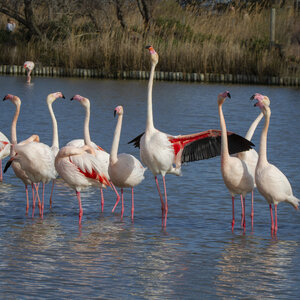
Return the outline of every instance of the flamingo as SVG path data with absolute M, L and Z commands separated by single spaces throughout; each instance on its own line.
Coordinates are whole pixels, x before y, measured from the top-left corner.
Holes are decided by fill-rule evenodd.
M 31 81 L 31 73 L 35 66 L 34 62 L 30 61 L 25 61 L 24 66 L 25 70 L 26 68 L 27 74 L 27 83 L 30 83 Z
M 2 160 L 9 156 L 10 152 L 10 145 L 11 145 L 9 140 L 1 131 L 0 133 L 0 182 L 4 181 L 3 180 L 2 164 Z
M 111 180 L 115 186 L 121 188 L 121 198 L 122 202 L 121 219 L 123 216 L 124 211 L 123 190 L 125 188 L 131 188 L 132 200 L 131 214 L 131 218 L 133 221 L 134 213 L 134 187 L 141 183 L 144 178 L 144 172 L 147 170 L 142 165 L 138 159 L 133 156 L 129 154 L 125 153 L 118 154 L 118 150 L 121 132 L 122 123 L 123 115 L 123 106 L 117 106 L 114 111 L 114 116 L 118 113 L 118 119 L 114 134 L 110 155 L 108 171 L 110 176 Z M 120 195 L 116 195 L 118 196 L 117 201 L 113 209 L 113 212 L 116 207 L 120 199 Z
M 33 141 L 25 143 L 20 143 L 14 146 L 16 154 L 12 156 L 9 162 L 6 166 L 6 171 L 12 161 L 18 161 L 20 164 L 23 170 L 25 170 L 29 178 L 33 183 L 37 183 L 42 182 L 43 186 L 42 198 L 41 215 L 43 218 L 44 202 L 44 198 L 45 184 L 49 183 L 52 179 L 54 183 L 54 181 L 57 176 L 57 173 L 55 169 L 54 162 L 55 157 L 58 151 L 59 144 L 58 143 L 58 138 L 57 123 L 53 111 L 52 107 L 52 103 L 58 98 L 64 98 L 61 92 L 55 92 L 57 93 L 52 93 L 47 96 L 47 102 L 53 125 L 53 142 L 52 147 L 40 142 L 38 138 Z M 53 191 L 53 184 L 52 186 L 52 193 Z
M 7 94 L 3 99 L 3 101 L 8 100 L 10 100 L 16 107 L 15 113 L 12 121 L 11 128 L 11 142 L 10 155 L 12 158 L 15 154 L 15 147 L 18 143 L 17 142 L 17 136 L 16 127 L 18 119 L 20 112 L 21 102 L 20 98 L 14 95 L 10 94 Z M 34 189 L 38 190 L 37 189 L 37 185 L 36 187 L 32 181 L 31 181 L 26 173 L 22 168 L 19 162 L 16 161 L 12 163 L 12 167 L 16 176 L 20 179 L 21 179 L 25 186 L 26 200 L 26 215 L 28 212 L 29 206 L 28 189 L 28 185 L 31 185 L 32 188 L 33 206 L 34 209 Z M 37 135 L 32 135 L 32 136 L 25 140 L 20 143 L 24 144 L 29 143 L 33 141 L 39 140 L 39 139 Z M 39 200 L 38 194 L 37 192 L 37 196 Z
M 256 166 L 258 159 L 258 154 L 255 149 L 251 149 L 248 151 L 240 152 L 236 154 L 235 155 L 235 156 L 244 161 L 247 166 L 249 172 L 254 179 L 254 187 L 255 189 L 256 188 L 255 177 L 255 172 Z M 263 113 L 260 113 L 254 121 L 253 121 L 246 134 L 245 137 L 247 140 L 251 141 L 251 140 L 256 129 L 258 125 L 263 117 Z M 254 188 L 251 192 L 251 224 L 253 230 L 254 209 Z
M 95 154 L 98 161 L 98 167 L 106 178 L 110 183 L 116 194 L 118 197 L 118 194 L 114 186 L 110 180 L 110 177 L 108 172 L 109 160 L 110 155 L 102 148 L 91 141 L 89 129 L 90 113 L 90 102 L 88 98 L 76 95 L 71 98 L 71 100 L 77 100 L 85 109 L 86 113 L 84 125 L 84 139 L 76 139 L 71 141 L 67 143 L 67 146 L 81 147 L 85 145 L 89 145 L 95 150 Z M 107 186 L 100 184 L 101 202 L 101 210 L 103 213 L 104 207 L 104 202 L 103 187 Z M 99 181 L 95 181 L 96 185 L 99 186 Z
M 251 192 L 254 187 L 254 179 L 249 171 L 245 161 L 237 157 L 230 156 L 228 146 L 227 131 L 224 117 L 222 109 L 222 106 L 225 101 L 227 97 L 231 99 L 230 92 L 226 91 L 218 95 L 218 106 L 222 136 L 221 137 L 221 169 L 222 175 L 224 182 L 230 193 L 232 197 L 232 231 L 233 231 L 235 222 L 234 211 L 234 205 L 235 195 L 237 194 L 241 195 L 242 211 L 242 225 L 245 230 L 245 198 L 246 194 Z
M 166 226 L 168 207 L 166 186 L 165 177 L 166 173 L 177 175 L 181 175 L 181 163 L 210 158 L 220 154 L 220 130 L 209 130 L 202 132 L 186 135 L 182 135 L 174 136 L 160 131 L 154 127 L 152 105 L 152 93 L 154 74 L 155 68 L 158 62 L 158 55 L 152 46 L 148 46 L 145 48 L 149 50 L 151 61 L 151 68 L 148 86 L 147 109 L 147 115 L 146 128 L 145 132 L 141 134 L 128 143 L 134 143 L 134 147 L 140 147 L 140 155 L 142 163 L 148 167 L 154 176 L 161 203 L 162 215 L 162 225 Z M 228 134 L 230 153 L 233 154 L 242 151 L 249 150 L 253 144 L 239 135 L 229 132 Z M 160 189 L 157 177 L 158 173 L 162 175 L 164 190 L 164 194 L 165 202 Z
M 271 221 L 271 235 L 276 234 L 278 229 L 277 220 L 277 205 L 281 202 L 286 202 L 292 205 L 296 209 L 298 210 L 299 202 L 300 200 L 294 196 L 290 182 L 284 174 L 274 165 L 269 163 L 267 159 L 267 137 L 271 113 L 269 97 L 256 93 L 250 99 L 254 99 L 258 101 L 254 105 L 260 108 L 265 118 L 264 126 L 262 131 L 260 140 L 259 157 L 255 172 L 255 179 L 258 191 L 265 198 L 269 205 Z M 272 205 L 274 203 L 275 213 L 275 225 L 274 223 Z
M 79 226 L 81 223 L 83 212 L 81 201 L 80 191 L 84 188 L 94 185 L 97 180 L 99 184 L 109 186 L 110 184 L 107 179 L 99 168 L 99 163 L 95 155 L 95 151 L 92 147 L 88 145 L 84 145 L 83 147 L 65 146 L 60 149 L 55 159 L 55 165 L 56 169 L 59 174 L 68 185 L 76 191 L 79 207 Z

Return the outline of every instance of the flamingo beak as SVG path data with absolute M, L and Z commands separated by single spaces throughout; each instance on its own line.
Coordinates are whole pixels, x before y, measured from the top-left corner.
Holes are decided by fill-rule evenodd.
M 227 93 L 227 97 L 231 99 L 231 96 L 229 92 Z
M 116 116 L 116 112 L 117 112 L 115 108 L 114 113 L 114 118 Z
M 65 99 L 65 97 L 62 93 L 62 98 Z

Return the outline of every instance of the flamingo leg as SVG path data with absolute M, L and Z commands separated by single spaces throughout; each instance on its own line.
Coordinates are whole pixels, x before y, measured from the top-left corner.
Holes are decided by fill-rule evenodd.
M 276 234 L 278 229 L 277 222 L 277 204 L 274 204 L 275 210 L 275 226 L 274 231 L 275 229 L 275 234 Z
M 155 180 L 158 192 L 160 197 L 161 203 L 162 216 L 163 218 L 165 207 L 162 195 L 160 190 L 158 181 L 157 176 L 155 176 Z
M 123 192 L 123 188 L 121 188 L 121 197 L 122 205 L 121 216 L 121 220 L 123 218 L 124 208 L 124 201 Z
M 251 218 L 251 225 L 253 231 L 254 216 L 254 192 L 252 189 L 251 198 L 251 216 L 250 214 Z
M 38 191 L 39 186 L 39 182 L 38 184 L 33 184 L 35 188 L 36 192 L 35 198 L 34 202 L 36 199 L 37 197 L 38 199 L 38 204 L 40 216 L 41 216 L 42 210 L 42 208 L 41 203 Z
M 167 217 L 168 209 L 167 194 L 166 187 L 165 176 L 163 176 L 164 193 L 165 199 L 165 210 L 164 223 L 164 227 L 166 227 Z
M 115 204 L 112 210 L 113 213 L 120 200 L 120 197 L 114 185 L 112 186 L 117 196 L 117 199 Z
M 42 200 L 41 215 L 42 220 L 43 218 L 44 204 L 44 195 L 45 187 L 45 183 L 43 183 L 42 194 Z
M 49 202 L 50 206 L 50 210 L 52 207 L 52 198 L 55 182 L 55 178 L 52 182 L 52 185 L 50 198 Z
M 234 201 L 235 199 L 233 195 L 232 197 L 232 232 L 234 229 L 235 220 L 234 207 Z
M 133 221 L 134 215 L 134 189 L 133 188 L 131 189 L 132 195 L 132 201 L 131 214 L 131 218 Z
M 78 191 L 76 191 L 76 195 L 78 200 L 79 208 L 79 226 L 81 223 L 83 212 L 81 201 L 81 199 L 80 192 Z
M 274 224 L 273 215 L 272 206 L 270 203 L 269 207 L 270 209 L 271 223 L 271 231 L 273 235 L 274 228 Z
M 26 183 L 25 185 L 26 199 L 26 216 L 28 214 L 29 206 L 29 202 L 28 191 L 28 187 Z
M 244 211 L 244 220 L 243 225 L 245 231 L 246 225 L 246 219 L 245 206 L 245 197 L 243 197 Z
M 244 212 L 244 204 L 243 197 L 241 194 L 241 205 L 242 209 L 241 220 L 241 227 L 245 226 L 244 225 L 244 217 L 245 219 Z
M 103 189 L 104 188 L 100 187 L 101 201 L 101 212 L 105 211 L 104 210 L 104 200 Z
M 32 182 L 31 187 L 32 185 L 32 200 L 33 198 L 32 203 L 32 219 L 34 217 L 35 203 L 36 198 L 35 200 L 34 190 L 34 186 Z

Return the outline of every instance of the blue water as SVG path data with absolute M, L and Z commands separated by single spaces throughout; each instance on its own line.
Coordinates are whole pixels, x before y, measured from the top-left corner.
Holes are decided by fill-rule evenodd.
M 120 206 L 112 213 L 115 197 L 114 191 L 108 189 L 104 191 L 105 202 L 104 213 L 100 212 L 100 192 L 96 189 L 89 189 L 82 192 L 83 211 L 82 226 L 78 227 L 78 203 L 74 192 L 59 179 L 54 191 L 53 208 L 49 208 L 50 185 L 46 187 L 44 219 L 40 218 L 36 210 L 34 218 L 25 215 L 25 192 L 23 183 L 15 177 L 13 170 L 9 169 L 0 185 L 0 299 L 7 299 L 255 299 L 298 299 L 300 291 L 299 283 L 300 269 L 300 215 L 290 205 L 283 203 L 278 206 L 278 233 L 276 238 L 271 236 L 269 210 L 266 200 L 255 190 L 254 230 L 250 225 L 250 194 L 246 198 L 246 233 L 240 227 L 240 200 L 236 199 L 236 229 L 231 233 L 231 197 L 223 182 L 220 170 L 220 157 L 184 165 L 182 177 L 166 175 L 169 207 L 167 229 L 162 229 L 160 202 L 152 175 L 148 170 L 145 174 L 145 179 L 135 190 L 135 217 L 133 223 L 130 218 L 130 191 L 125 191 L 125 211 L 123 221 L 120 217 Z M 229 90 L 232 97 L 223 106 L 224 113 L 228 130 L 244 135 L 259 112 L 248 98 L 256 92 L 268 95 L 271 101 L 272 115 L 268 138 L 268 159 L 283 171 L 290 180 L 295 195 L 300 198 L 300 158 L 299 154 L 300 110 L 299 89 L 283 87 L 162 82 L 154 82 L 153 100 L 154 104 L 154 121 L 157 128 L 174 135 L 191 133 L 220 127 L 216 101 L 218 93 Z M 52 127 L 45 99 L 49 93 L 59 91 L 65 93 L 66 99 L 58 99 L 53 105 L 58 123 L 60 146 L 65 145 L 70 140 L 83 137 L 84 108 L 76 101 L 68 101 L 73 95 L 79 94 L 91 100 L 91 139 L 109 152 L 116 121 L 113 117 L 113 110 L 118 105 L 124 105 L 124 118 L 119 151 L 132 154 L 139 158 L 139 151 L 126 143 L 144 130 L 146 115 L 147 81 L 119 81 L 107 80 L 34 77 L 32 85 L 27 85 L 24 77 L 1 77 L 0 78 L 0 98 L 11 92 L 23 100 L 17 128 L 18 140 L 22 140 L 34 133 L 39 134 L 41 142 L 52 145 Z M 15 108 L 9 101 L 0 102 L 0 130 L 8 136 Z M 259 138 L 263 123 L 259 126 L 252 140 L 259 150 Z

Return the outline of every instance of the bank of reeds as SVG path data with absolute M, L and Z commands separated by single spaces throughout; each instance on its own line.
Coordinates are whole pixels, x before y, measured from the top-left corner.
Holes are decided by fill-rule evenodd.
M 33 60 L 37 67 L 61 67 L 72 73 L 74 69 L 81 68 L 98 70 L 105 74 L 115 74 L 120 71 L 149 70 L 149 61 L 147 53 L 144 49 L 145 45 L 152 44 L 161 57 L 157 67 L 157 71 L 208 74 L 242 74 L 246 76 L 254 76 L 258 78 L 283 77 L 300 77 L 300 46 L 296 36 L 300 34 L 300 21 L 294 10 L 287 8 L 276 9 L 276 45 L 270 48 L 270 10 L 248 10 L 244 9 L 226 10 L 218 12 L 201 8 L 190 7 L 182 8 L 174 0 L 158 1 L 153 14 L 153 19 L 149 30 L 145 31 L 143 22 L 137 11 L 129 8 L 126 14 L 126 29 L 121 27 L 116 17 L 113 7 L 109 13 L 110 21 L 104 20 L 100 26 L 100 30 L 96 31 L 88 18 L 84 16 L 77 18 L 62 16 L 56 20 L 56 34 L 42 40 L 32 39 L 25 41 L 21 25 L 12 36 L 7 37 L 3 31 L 0 37 L 2 48 L 0 55 L 0 65 L 20 65 L 26 60 Z M 46 33 L 51 29 L 46 27 Z

